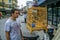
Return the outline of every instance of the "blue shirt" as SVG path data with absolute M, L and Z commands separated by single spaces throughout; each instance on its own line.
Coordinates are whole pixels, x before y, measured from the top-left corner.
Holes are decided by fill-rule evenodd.
M 20 26 L 17 22 L 12 20 L 13 19 L 8 19 L 6 23 L 5 24 L 5 30 L 6 32 L 10 32 L 10 39 L 13 40 L 21 40 L 21 35 L 20 30 Z

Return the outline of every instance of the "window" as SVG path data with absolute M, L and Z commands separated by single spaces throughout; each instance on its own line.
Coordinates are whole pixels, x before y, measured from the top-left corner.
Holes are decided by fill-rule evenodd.
M 55 5 L 54 4 L 49 6 L 48 7 L 48 24 L 53 24 L 51 25 L 57 26 L 58 24 L 58 19 L 57 21 L 58 18 L 57 13 L 57 9 Z
M 48 22 L 49 20 L 48 24 L 52 24 L 52 8 L 50 6 L 48 9 Z
M 9 3 L 13 2 L 11 1 L 13 0 L 9 0 Z
M 57 10 L 55 6 L 53 9 L 53 25 L 57 26 L 57 21 L 58 23 L 57 18 Z
M 58 7 L 58 23 L 60 23 L 60 7 Z

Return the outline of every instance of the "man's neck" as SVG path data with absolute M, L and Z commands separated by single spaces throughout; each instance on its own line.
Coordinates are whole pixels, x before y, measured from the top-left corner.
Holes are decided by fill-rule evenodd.
M 16 21 L 16 18 L 12 17 L 10 18 L 14 21 Z

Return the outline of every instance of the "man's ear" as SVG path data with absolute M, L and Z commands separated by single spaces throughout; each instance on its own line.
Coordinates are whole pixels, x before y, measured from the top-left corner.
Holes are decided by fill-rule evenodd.
M 13 14 L 12 12 L 11 17 Z

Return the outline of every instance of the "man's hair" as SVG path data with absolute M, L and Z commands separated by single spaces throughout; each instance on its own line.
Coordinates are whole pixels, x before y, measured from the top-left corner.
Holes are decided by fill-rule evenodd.
M 12 9 L 11 11 L 11 15 L 12 17 L 12 13 L 13 15 L 15 11 L 19 11 L 16 9 Z
M 11 14 L 15 12 L 15 11 L 19 11 L 16 9 L 12 9 L 11 12 Z

